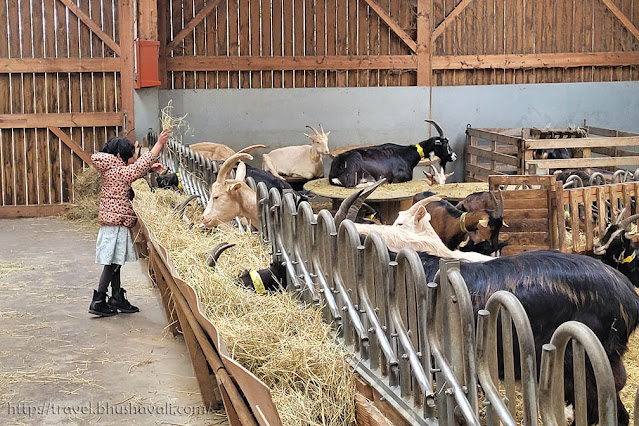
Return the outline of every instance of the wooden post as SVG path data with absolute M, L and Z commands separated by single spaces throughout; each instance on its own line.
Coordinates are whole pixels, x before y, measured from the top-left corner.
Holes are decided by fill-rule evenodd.
M 167 73 L 167 58 L 170 53 L 167 48 L 168 38 L 168 19 L 167 8 L 164 3 L 162 6 L 158 8 L 158 19 L 157 24 L 158 28 L 159 52 L 159 58 L 158 69 L 159 81 L 161 82 L 160 89 L 168 89 L 169 85 Z
M 417 7 L 417 45 L 416 49 L 417 61 L 417 86 L 432 86 L 432 34 L 433 0 L 418 0 Z
M 134 130 L 134 91 L 135 87 L 134 78 L 134 63 L 133 4 L 133 0 L 120 0 L 119 7 L 120 41 L 121 88 L 122 98 L 122 105 L 121 110 L 126 111 L 124 136 Z
M 138 8 L 138 18 L 139 38 L 142 40 L 147 40 L 158 41 L 158 4 L 157 0 L 138 0 L 139 3 Z

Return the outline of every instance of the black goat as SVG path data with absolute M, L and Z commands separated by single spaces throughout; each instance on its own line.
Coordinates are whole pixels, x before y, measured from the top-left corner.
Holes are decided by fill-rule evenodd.
M 162 174 L 157 174 L 156 179 L 157 184 L 159 188 L 166 189 L 182 189 L 182 185 L 181 185 L 179 173 L 177 172 L 174 173 L 167 170 Z
M 390 143 L 369 147 L 356 148 L 338 155 L 332 162 L 329 175 L 329 184 L 350 187 L 354 187 L 360 184 L 377 181 L 382 178 L 386 178 L 389 183 L 405 182 L 412 180 L 413 170 L 421 160 L 433 153 L 439 157 L 443 173 L 447 162 L 453 162 L 457 157 L 451 149 L 448 140 L 444 135 L 440 126 L 435 121 L 425 120 L 435 127 L 440 135 L 413 145 L 407 146 Z
M 617 222 L 608 226 L 605 231 L 603 236 L 594 246 L 594 254 L 598 256 L 602 256 L 602 261 L 623 273 L 633 284 L 635 287 L 639 287 L 639 263 L 633 243 L 628 237 L 627 234 L 630 230 L 631 223 L 639 218 L 639 213 L 622 220 L 624 211 L 622 211 Z
M 571 320 L 582 322 L 596 334 L 605 349 L 612 367 L 617 393 L 624 387 L 627 378 L 621 356 L 627 351 L 628 339 L 639 323 L 639 298 L 629 280 L 619 272 L 595 259 L 586 256 L 550 251 L 528 251 L 515 256 L 501 257 L 485 263 L 460 263 L 460 271 L 469 289 L 475 313 L 484 308 L 489 297 L 498 290 L 505 290 L 514 294 L 521 302 L 530 320 L 535 341 L 537 365 L 540 365 L 542 346 L 550 341 L 552 335 L 559 325 Z M 595 424 L 598 420 L 598 406 L 594 375 L 591 368 L 587 368 L 586 385 L 588 424 Z M 573 356 L 569 345 L 565 358 L 565 401 L 574 405 L 572 370 Z M 440 258 L 421 252 L 420 256 L 426 277 L 426 282 L 432 282 L 439 267 Z M 629 414 L 617 394 L 618 425 L 629 425 Z M 519 367 L 519 359 L 515 359 L 515 365 Z M 395 260 L 395 254 L 391 252 L 391 259 Z
M 243 287 L 254 291 L 258 294 L 263 294 L 267 292 L 273 292 L 285 288 L 286 267 L 273 261 L 268 268 L 257 270 L 244 270 L 238 278 L 241 282 Z M 216 245 L 210 252 L 207 258 L 207 264 L 214 270 L 220 255 L 226 250 L 236 245 L 224 242 Z
M 556 149 L 535 149 L 532 156 L 536 159 L 569 159 L 573 157 L 572 149 L 568 148 L 560 148 Z

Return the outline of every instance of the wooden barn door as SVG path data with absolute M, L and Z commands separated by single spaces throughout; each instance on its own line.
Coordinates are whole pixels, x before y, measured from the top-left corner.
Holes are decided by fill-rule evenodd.
M 117 134 L 125 134 L 133 129 L 133 0 L 0 0 L 0 217 L 37 216 L 61 212 L 65 204 L 74 201 L 73 182 L 75 175 L 90 163 L 90 154 L 101 149 L 107 139 Z

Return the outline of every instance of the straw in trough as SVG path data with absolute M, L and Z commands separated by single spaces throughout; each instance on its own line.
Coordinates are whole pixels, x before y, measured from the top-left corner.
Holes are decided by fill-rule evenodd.
M 272 389 L 274 401 L 285 425 L 346 425 L 354 423 L 354 401 L 355 387 L 352 370 L 345 359 L 345 353 L 335 342 L 318 309 L 303 306 L 287 292 L 261 296 L 238 285 L 237 277 L 245 268 L 257 269 L 267 267 L 271 259 L 268 248 L 256 234 L 242 234 L 234 228 L 215 229 L 208 233 L 189 226 L 170 212 L 185 196 L 169 191 L 150 191 L 144 181 L 138 181 L 133 184 L 136 192 L 136 210 L 158 242 L 167 249 L 178 275 L 194 287 L 206 313 L 221 335 L 233 357 Z M 222 255 L 214 272 L 204 262 L 213 245 L 223 241 L 237 244 Z M 199 214 L 196 223 L 201 219 L 201 208 Z

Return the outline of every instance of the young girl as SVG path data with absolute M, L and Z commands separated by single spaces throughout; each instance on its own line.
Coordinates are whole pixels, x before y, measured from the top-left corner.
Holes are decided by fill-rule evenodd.
M 131 186 L 132 182 L 142 177 L 151 170 L 160 171 L 163 166 L 155 161 L 168 139 L 168 131 L 163 131 L 152 149 L 139 157 L 136 162 L 134 156 L 135 148 L 133 143 L 126 138 L 116 137 L 110 139 L 100 153 L 93 154 L 91 158 L 101 175 L 102 180 L 98 221 L 101 226 L 98 234 L 96 246 L 96 262 L 104 265 L 97 290 L 94 291 L 89 313 L 102 317 L 116 315 L 118 311 L 128 313 L 139 312 L 138 308 L 130 304 L 125 295 L 126 290 L 121 287 L 120 274 L 121 266 L 127 261 L 136 261 L 137 257 L 133 244 L 133 240 L 129 229 L 135 225 L 137 218 L 132 206 L 133 192 Z M 111 297 L 106 302 L 107 290 L 111 283 Z

